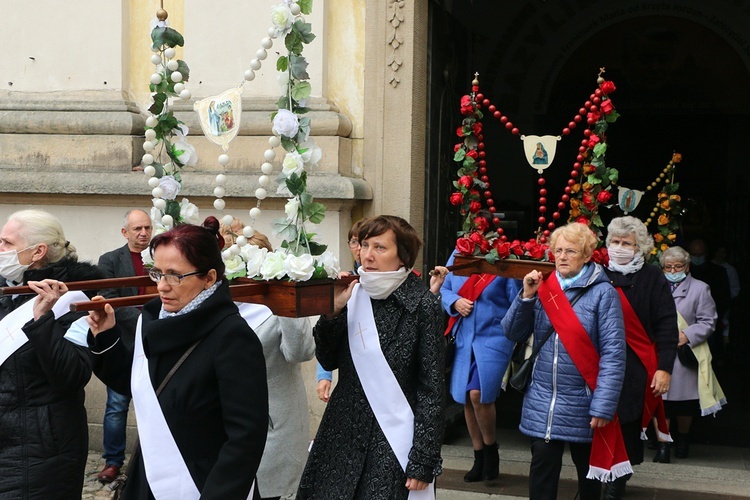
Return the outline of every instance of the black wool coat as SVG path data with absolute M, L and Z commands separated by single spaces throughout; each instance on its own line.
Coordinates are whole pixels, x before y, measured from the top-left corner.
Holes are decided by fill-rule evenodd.
M 406 499 L 409 491 L 404 487 L 407 476 L 429 482 L 442 471 L 440 453 L 444 428 L 445 391 L 444 374 L 444 341 L 440 327 L 442 320 L 439 302 L 415 274 L 410 274 L 404 283 L 385 300 L 372 300 L 374 316 L 383 353 L 415 415 L 414 430 L 414 444 L 409 454 L 406 473 L 402 470 L 371 409 L 354 366 L 349 348 L 346 309 L 337 317 L 331 320 L 321 318 L 314 329 L 317 361 L 327 370 L 339 369 L 339 380 L 325 411 L 301 480 L 297 499 Z
M 29 340 L 6 360 L 0 367 L 0 498 L 49 499 L 80 499 L 88 450 L 87 414 L 84 405 L 84 388 L 91 376 L 92 367 L 88 349 L 74 344 L 64 338 L 69 325 L 85 313 L 67 313 L 56 320 L 50 312 L 35 321 L 31 320 L 22 328 Z M 68 259 L 64 259 L 45 268 L 27 270 L 24 274 L 23 284 L 48 278 L 64 281 L 77 281 L 103 278 L 97 268 L 91 264 Z M 0 296 L 0 318 L 4 317 L 27 301 L 35 299 L 37 295 Z M 6 332 L 0 331 L 1 338 Z
M 626 275 L 606 269 L 605 270 L 614 287 L 621 288 L 656 348 L 658 361 L 657 368 L 671 374 L 675 359 L 678 339 L 677 318 L 675 303 L 670 291 L 669 285 L 660 268 L 654 265 L 644 264 L 639 271 Z M 628 345 L 627 350 L 625 378 L 618 406 L 618 415 L 622 424 L 642 420 L 645 389 L 651 381 L 647 379 L 646 369 L 634 351 Z
M 167 374 L 188 348 L 198 340 L 202 340 L 166 385 L 159 397 L 160 405 L 178 448 L 203 499 L 246 499 L 255 476 L 264 448 L 269 420 L 265 363 L 260 341 L 239 313 L 229 294 L 227 280 L 195 310 L 179 316 L 158 319 L 162 301 L 155 299 L 144 306 L 142 314 L 142 335 L 150 378 L 154 388 L 158 387 Z M 131 395 L 130 380 L 133 352 L 127 343 L 119 342 L 121 329 L 117 326 L 94 337 L 89 331 L 89 344 L 94 355 L 94 372 L 105 384 L 122 394 Z M 140 448 L 132 459 L 133 463 L 124 494 L 125 499 L 153 499 L 146 476 Z M 140 428 L 149 422 L 138 422 Z

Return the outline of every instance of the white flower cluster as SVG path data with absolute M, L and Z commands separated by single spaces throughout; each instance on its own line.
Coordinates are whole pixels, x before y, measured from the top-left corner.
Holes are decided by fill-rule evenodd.
M 270 280 L 277 279 L 288 279 L 292 281 L 307 281 L 314 276 L 328 278 L 338 278 L 340 270 L 338 260 L 332 252 L 327 251 L 316 257 L 307 254 L 296 256 L 281 249 L 271 252 L 256 245 L 247 244 L 239 248 L 239 253 L 223 256 L 226 267 L 225 275 L 230 278 L 244 276 L 250 278 Z

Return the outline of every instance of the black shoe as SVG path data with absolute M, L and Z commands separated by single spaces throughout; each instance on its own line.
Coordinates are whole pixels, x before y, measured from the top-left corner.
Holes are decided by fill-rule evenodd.
M 676 432 L 674 437 L 675 439 L 675 457 L 681 459 L 688 458 L 689 454 L 689 439 L 688 434 Z
M 627 482 L 633 474 L 629 474 L 622 477 L 615 480 L 615 481 L 606 483 L 604 493 L 603 500 L 620 500 L 624 495 L 625 490 Z
M 487 481 L 495 479 L 499 476 L 499 452 L 498 445 L 496 442 L 490 445 L 484 445 L 483 451 L 484 457 L 484 465 L 482 471 L 482 480 Z
M 464 479 L 465 482 L 476 482 L 482 480 L 482 475 L 484 463 L 484 450 L 474 450 L 474 463 L 471 469 L 465 474 Z
M 652 462 L 661 463 L 670 463 L 670 443 L 666 442 L 659 442 L 658 450 Z

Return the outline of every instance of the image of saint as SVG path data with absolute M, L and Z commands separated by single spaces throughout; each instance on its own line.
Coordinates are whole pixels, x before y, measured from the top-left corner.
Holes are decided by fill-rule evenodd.
M 532 164 L 537 165 L 546 165 L 549 163 L 548 158 L 548 154 L 544 146 L 541 142 L 537 142 L 536 147 L 532 159 Z
M 211 101 L 208 107 L 209 127 L 209 132 L 213 135 L 218 137 L 220 135 L 221 131 L 220 125 L 221 119 L 220 115 L 215 106 L 215 101 Z
M 636 197 L 635 193 L 630 189 L 625 190 L 620 203 L 622 209 L 626 212 L 630 212 L 634 211 L 636 204 Z

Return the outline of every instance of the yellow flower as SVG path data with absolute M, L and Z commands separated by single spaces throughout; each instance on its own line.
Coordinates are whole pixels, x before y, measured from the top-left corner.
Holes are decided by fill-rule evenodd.
M 658 199 L 660 200 L 667 199 L 668 197 L 668 195 L 662 191 L 658 195 Z
M 659 216 L 658 221 L 658 225 L 667 225 L 670 221 L 669 215 L 663 214 Z
M 669 249 L 669 245 L 665 243 L 664 243 L 660 246 L 660 250 L 663 252 Z
M 678 195 L 671 195 L 670 194 L 669 199 L 673 200 L 678 203 L 681 201 L 681 197 Z
M 676 164 L 681 162 L 682 158 L 682 155 L 678 153 L 674 153 L 672 159 L 672 163 Z
M 571 208 L 570 212 L 570 216 L 571 218 L 575 218 L 579 217 L 581 213 L 579 208 Z
M 654 236 L 654 241 L 657 243 L 661 243 L 663 240 L 664 239 L 662 234 L 660 233 L 656 233 Z
M 670 208 L 670 203 L 668 199 L 664 199 L 660 204 L 660 207 L 665 210 L 669 210 Z
M 651 252 L 651 255 L 656 255 L 658 253 L 658 249 L 655 247 L 654 247 Z
M 676 239 L 676 234 L 672 233 L 671 233 L 667 235 L 667 238 L 672 242 L 674 242 Z
M 587 182 L 586 181 L 583 185 L 583 190 L 587 192 L 592 191 L 593 187 L 593 185 Z
M 571 192 L 576 193 L 580 191 L 581 187 L 580 183 L 575 183 L 571 188 Z

